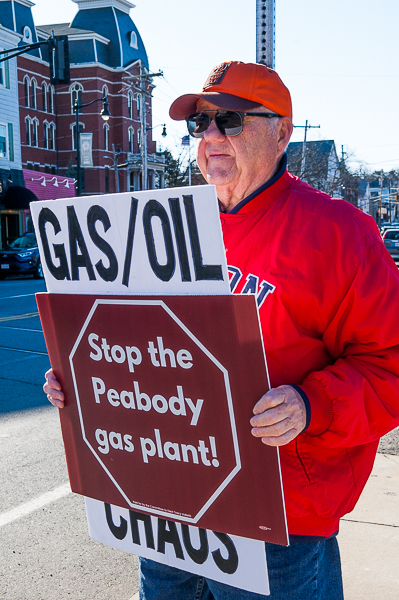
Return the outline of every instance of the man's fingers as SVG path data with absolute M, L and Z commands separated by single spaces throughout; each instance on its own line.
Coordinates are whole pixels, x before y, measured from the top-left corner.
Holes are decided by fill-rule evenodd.
M 297 430 L 291 429 L 282 435 L 277 437 L 262 437 L 261 439 L 262 443 L 269 446 L 278 447 L 285 445 L 292 441 L 298 434 Z
M 46 382 L 43 386 L 43 390 L 47 397 L 50 403 L 59 408 L 64 408 L 64 395 L 61 389 L 61 386 L 54 374 L 51 368 L 45 374 Z
M 49 369 L 45 374 L 46 383 L 48 384 L 50 388 L 57 390 L 61 390 L 61 386 L 56 377 L 52 369 Z
M 306 424 L 306 408 L 303 399 L 296 389 L 289 385 L 285 385 L 271 390 L 264 395 L 255 406 L 253 411 L 254 415 L 250 421 L 252 428 L 251 432 L 254 437 L 259 437 L 265 445 L 278 446 L 287 444 L 299 434 L 304 428 Z
M 254 416 L 255 415 L 259 414 L 284 402 L 285 397 L 285 393 L 282 388 L 289 386 L 280 386 L 280 388 L 275 388 L 270 390 L 265 394 L 262 397 L 255 405 L 253 409 Z

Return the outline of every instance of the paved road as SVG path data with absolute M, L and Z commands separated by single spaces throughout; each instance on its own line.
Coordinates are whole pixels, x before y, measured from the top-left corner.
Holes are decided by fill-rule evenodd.
M 91 541 L 88 535 L 83 499 L 70 493 L 57 410 L 49 405 L 42 391 L 43 374 L 49 365 L 34 294 L 45 289 L 44 283 L 31 279 L 8 279 L 0 283 L 0 559 L 0 600 L 129 600 L 137 590 L 137 558 Z

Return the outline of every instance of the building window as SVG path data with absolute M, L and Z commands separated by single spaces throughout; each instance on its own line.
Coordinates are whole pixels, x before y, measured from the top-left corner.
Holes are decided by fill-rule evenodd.
M 83 101 L 82 97 L 83 91 L 83 86 L 79 83 L 75 83 L 70 87 L 71 99 L 71 109 L 73 114 L 74 112 L 74 107 L 76 102 L 80 105 L 81 105 Z
M 29 146 L 31 145 L 31 120 L 28 116 L 25 120 L 26 126 L 26 145 Z
M 128 144 L 129 152 L 132 153 L 134 152 L 133 139 L 134 141 L 134 130 L 131 126 L 128 131 Z
M 38 145 L 38 121 L 37 119 L 33 119 L 32 124 L 32 146 L 37 147 Z
M 45 122 L 43 124 L 43 140 L 44 142 L 43 147 L 46 149 L 48 149 L 48 124 L 49 123 Z
M 6 158 L 8 157 L 7 152 L 7 129 L 6 125 L 0 124 L 0 158 Z
M 56 175 L 57 174 L 56 172 L 56 168 L 57 167 L 53 166 L 51 168 L 51 173 L 52 175 Z
M 50 113 L 54 113 L 54 88 L 55 87 L 51 86 L 49 88 L 49 107 L 48 112 Z
M 140 114 L 141 98 L 140 94 L 137 94 L 136 100 L 137 106 L 137 113 Z
M 34 110 L 35 109 L 37 108 L 36 95 L 37 87 L 37 83 L 35 79 L 32 79 L 31 84 L 31 106 Z
M 129 91 L 127 98 L 128 106 L 128 118 L 131 119 L 133 118 L 133 94 Z
M 51 172 L 50 167 L 49 165 L 45 165 L 44 171 L 46 174 L 50 174 Z
M 75 123 L 71 125 L 72 137 L 72 150 L 76 150 L 77 149 L 76 134 L 76 125 Z M 80 123 L 79 124 L 79 133 L 82 133 L 84 129 L 84 124 Z
M 106 123 L 103 125 L 104 135 L 104 150 L 107 151 L 109 150 L 109 127 L 108 123 Z
M 107 167 L 105 167 L 105 193 L 108 194 L 109 192 L 109 168 Z
M 137 138 L 138 142 L 139 150 L 141 150 L 141 130 L 139 129 L 137 133 Z
M 4 86 L 5 84 L 5 73 L 4 68 L 5 64 L 7 61 L 0 63 L 0 85 Z M 5 55 L 1 55 L 2 58 Z M 1 50 L 2 50 L 1 46 L 0 49 Z
M 135 49 L 138 49 L 137 35 L 135 31 L 131 31 L 130 34 L 130 46 Z
M 47 86 L 45 82 L 43 82 L 41 87 L 42 91 L 42 109 L 45 113 L 47 110 Z
M 108 88 L 105 84 L 102 89 L 102 93 L 103 97 L 107 98 L 108 96 Z
M 48 149 L 53 150 L 55 149 L 55 126 L 52 122 L 49 127 L 48 147 Z
M 34 165 L 34 171 L 39 172 L 40 172 L 40 164 L 36 163 Z
M 27 169 L 32 170 L 33 170 L 33 163 L 29 162 L 27 162 Z
M 28 77 L 25 77 L 24 80 L 24 91 L 25 107 L 29 107 L 30 103 L 29 102 L 30 82 Z

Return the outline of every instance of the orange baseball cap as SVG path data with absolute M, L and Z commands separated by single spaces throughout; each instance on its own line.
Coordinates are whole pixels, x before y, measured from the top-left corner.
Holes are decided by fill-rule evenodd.
M 172 103 L 169 113 L 171 118 L 175 120 L 183 120 L 188 116 L 196 112 L 199 99 L 204 99 L 221 108 L 228 110 L 249 110 L 260 106 L 264 106 L 282 116 L 292 118 L 292 105 L 289 91 L 275 71 L 262 64 L 254 63 L 244 63 L 239 61 L 223 62 L 214 68 L 208 77 L 201 92 L 196 94 L 186 94 L 179 97 Z

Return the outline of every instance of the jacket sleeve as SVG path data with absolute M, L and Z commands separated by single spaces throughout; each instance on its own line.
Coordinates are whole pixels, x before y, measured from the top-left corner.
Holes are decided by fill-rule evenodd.
M 309 428 L 301 435 L 312 436 L 313 442 L 331 447 L 356 446 L 377 440 L 383 435 L 399 425 L 399 271 L 381 243 L 376 241 L 366 249 L 351 285 L 340 304 L 324 333 L 323 342 L 335 362 L 322 370 L 310 373 L 300 385 L 308 397 L 311 408 L 311 418 Z

